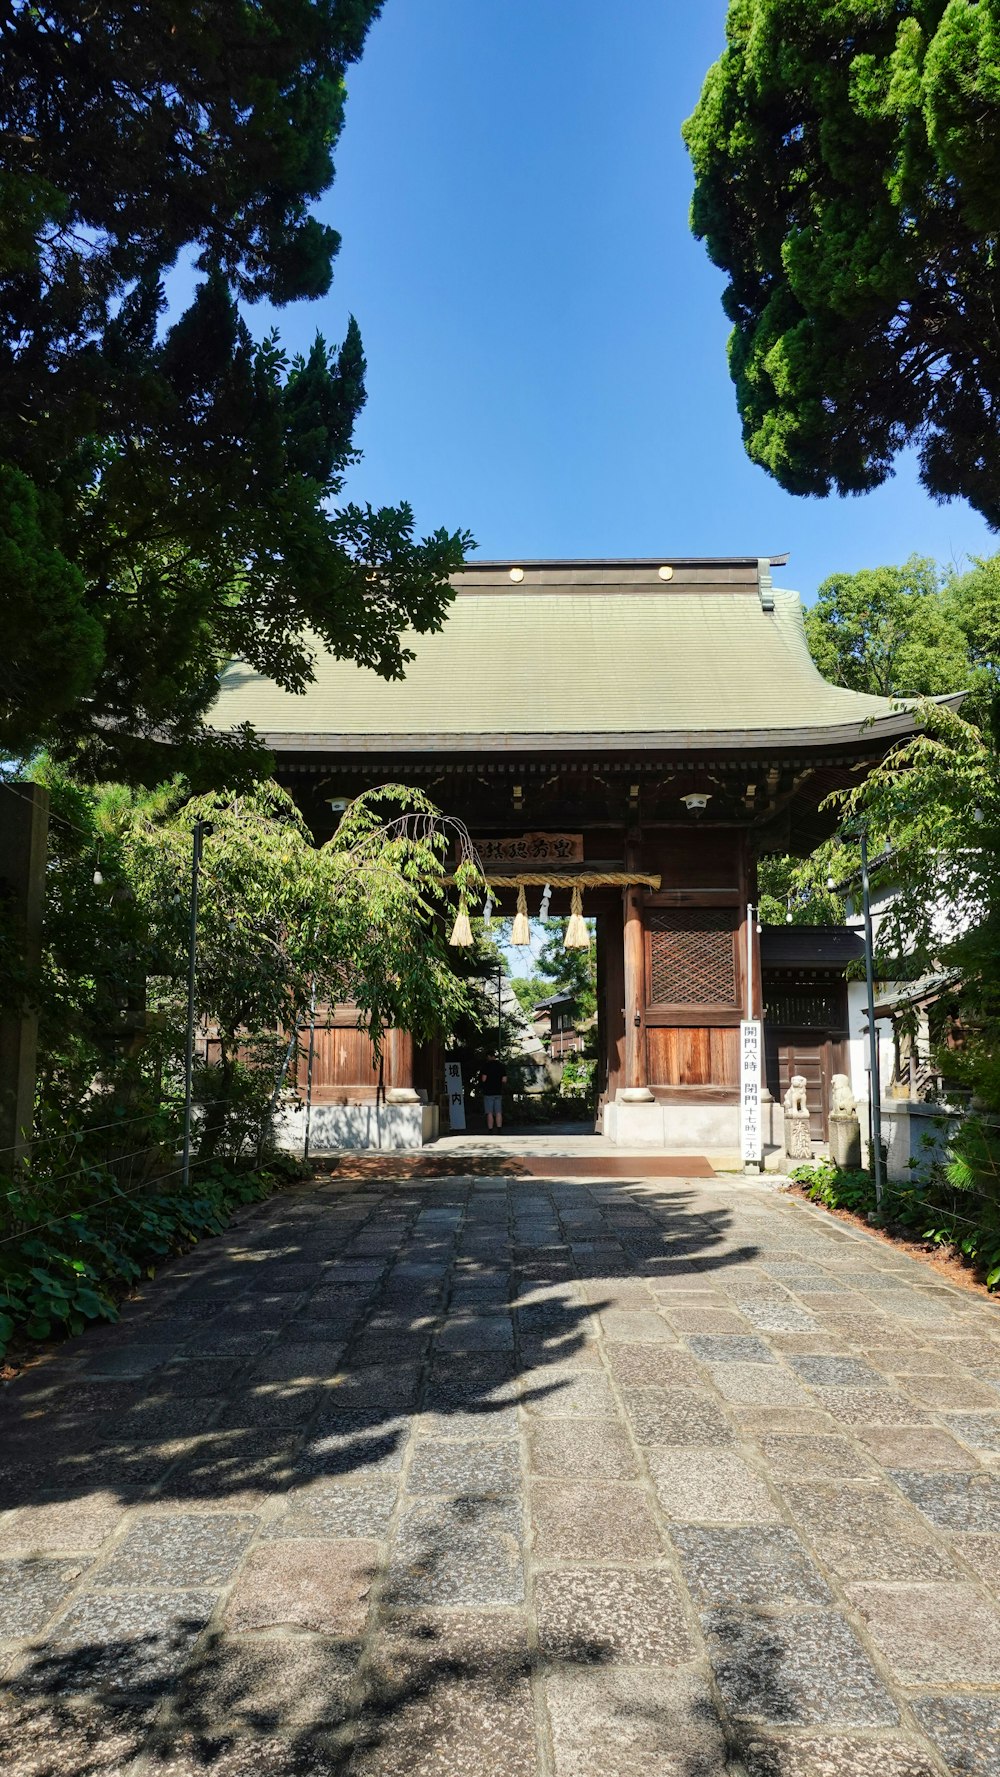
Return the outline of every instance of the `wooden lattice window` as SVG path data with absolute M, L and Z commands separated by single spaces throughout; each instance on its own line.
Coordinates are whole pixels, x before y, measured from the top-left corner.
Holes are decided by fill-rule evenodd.
M 735 943 L 736 914 L 733 909 L 719 908 L 653 910 L 648 917 L 650 952 L 649 1000 L 652 1005 L 733 1005 L 737 999 Z
M 801 991 L 772 989 L 767 992 L 763 1015 L 768 1023 L 781 1027 L 839 1029 L 846 1021 L 841 999 L 836 993 L 820 994 Z

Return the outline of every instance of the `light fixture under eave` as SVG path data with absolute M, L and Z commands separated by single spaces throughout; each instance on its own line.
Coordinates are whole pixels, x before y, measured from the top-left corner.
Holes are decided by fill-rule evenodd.
M 328 805 L 334 815 L 342 815 L 347 809 L 349 805 L 349 798 L 341 797 L 328 798 Z
M 688 812 L 693 813 L 704 812 L 711 798 L 710 793 L 693 792 L 683 795 L 682 800 Z

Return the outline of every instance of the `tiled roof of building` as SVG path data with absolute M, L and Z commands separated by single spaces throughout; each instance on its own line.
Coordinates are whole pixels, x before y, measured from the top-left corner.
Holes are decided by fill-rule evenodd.
M 644 747 L 697 746 L 712 742 L 741 746 L 762 740 L 856 740 L 873 721 L 881 732 L 904 731 L 912 725 L 892 700 L 858 693 L 824 682 L 808 653 L 799 594 L 760 584 L 756 562 L 668 564 L 670 578 L 654 563 L 526 564 L 515 581 L 508 564 L 477 565 L 458 578 L 459 591 L 441 632 L 406 638 L 415 655 L 402 681 L 384 681 L 368 670 L 324 655 L 317 659 L 315 680 L 301 696 L 289 694 L 238 664 L 226 672 L 212 722 L 223 730 L 247 721 L 279 751 L 304 746 L 361 751 L 373 744 L 446 749 L 485 741 L 514 749 L 532 744 L 569 745 L 580 736 Z
M 861 934 L 847 926 L 808 925 L 763 926 L 760 936 L 760 951 L 762 968 L 791 968 L 818 967 L 842 969 L 864 957 L 864 943 Z

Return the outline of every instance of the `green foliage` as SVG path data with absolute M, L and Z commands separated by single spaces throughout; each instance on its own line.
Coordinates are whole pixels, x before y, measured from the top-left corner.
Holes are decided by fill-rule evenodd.
M 567 950 L 564 945 L 565 921 L 551 918 L 544 923 L 545 937 L 537 962 L 538 976 L 548 984 L 544 997 L 559 993 L 569 993 L 575 1001 L 577 1023 L 593 1016 L 596 1011 L 596 947 L 594 943 L 586 950 Z
M 352 428 L 365 399 L 363 344 L 353 319 L 338 349 L 318 338 L 305 356 L 288 359 L 275 334 L 255 342 L 239 305 L 319 296 L 328 288 L 338 237 L 308 212 L 333 177 L 332 153 L 344 121 L 345 69 L 358 57 L 379 0 L 186 0 L 114 0 L 98 7 L 38 7 L 16 0 L 0 17 L 6 123 L 0 167 L 0 378 L 0 473 L 8 511 L 0 536 L 4 594 L 12 615 L 0 688 L 0 746 L 27 757 L 42 743 L 92 776 L 156 783 L 168 768 L 163 747 L 197 785 L 262 771 L 263 760 L 249 733 L 217 738 L 205 729 L 221 666 L 235 656 L 292 692 L 307 684 L 318 647 L 399 677 L 409 656 L 399 632 L 439 628 L 451 596 L 447 581 L 472 539 L 440 529 L 418 541 L 410 508 L 334 507 L 355 454 Z M 186 255 L 199 278 L 189 307 L 167 317 L 163 279 Z
M 813 658 L 825 679 L 872 695 L 929 697 L 967 689 L 963 715 L 979 731 L 987 724 L 1000 669 L 1000 557 L 976 560 L 967 573 L 944 573 L 927 560 L 915 557 L 900 567 L 884 567 L 828 577 L 820 586 L 816 603 L 805 612 L 805 628 Z M 828 876 L 841 885 L 856 873 L 858 852 L 836 836 L 805 859 L 763 858 L 759 874 L 759 912 L 764 923 L 781 923 L 790 910 L 793 923 L 843 923 L 843 897 L 825 888 Z
M 995 995 L 996 947 L 992 940 L 1000 910 L 1000 780 L 994 737 L 962 714 L 941 705 L 926 703 L 917 706 L 923 731 L 893 749 L 857 789 L 831 799 L 841 815 L 842 831 L 856 860 L 858 849 L 853 824 L 863 818 L 868 828 L 870 855 L 891 852 L 894 895 L 880 926 L 877 948 L 887 961 L 905 954 L 916 971 L 953 967 L 962 974 L 972 997 L 981 994 L 983 1010 L 991 1015 Z
M 396 1025 L 422 1037 L 452 1029 L 469 1001 L 445 943 L 448 828 L 426 797 L 395 785 L 368 793 L 352 804 L 332 842 L 317 849 L 291 797 L 272 782 L 191 799 L 179 780 L 144 794 L 117 785 L 88 789 L 47 764 L 52 810 L 41 977 L 28 983 L 17 965 L 16 933 L 0 946 L 0 999 L 14 1005 L 29 997 L 40 1007 L 40 1074 L 36 1129 L 45 1142 L 66 1139 L 50 1170 L 76 1170 L 79 1131 L 116 1113 L 145 1114 L 179 1093 L 185 1040 L 192 832 L 196 817 L 212 824 L 203 846 L 197 937 L 196 1020 L 210 1036 L 210 1063 L 196 1072 L 199 1150 L 239 1158 L 268 1151 L 273 1113 L 309 1004 L 354 1000 L 378 1052 L 385 1030 Z M 475 883 L 464 865 L 457 873 L 469 888 Z
M 42 499 L 33 483 L 18 470 L 0 463 L 0 585 L 5 589 L 5 643 L 0 662 L 0 710 L 15 708 L 15 704 L 30 707 L 39 726 L 64 714 L 86 695 L 100 670 L 103 653 L 101 624 L 87 608 L 83 575 L 54 544 L 52 521 L 47 522 Z
M 188 1190 L 153 1184 L 139 1195 L 120 1189 L 113 1167 L 91 1167 L 84 1187 L 76 1181 L 77 1209 L 59 1214 L 51 1202 L 46 1217 L 44 1186 L 33 1193 L 30 1183 L 17 1193 L 13 1209 L 9 1195 L 0 1226 L 0 1358 L 14 1337 L 42 1340 L 82 1332 L 89 1321 L 118 1319 L 118 1301 L 143 1277 L 202 1238 L 221 1233 L 236 1208 L 270 1196 L 288 1169 L 236 1174 L 218 1165 L 196 1168 Z M 40 1218 L 42 1225 L 36 1231 L 20 1233 L 16 1229 Z
M 932 1172 L 919 1188 L 886 1182 L 878 1220 L 890 1230 L 930 1246 L 950 1249 L 982 1273 L 987 1289 L 1000 1287 L 1000 1198 L 997 1188 L 1000 1142 L 996 1128 L 986 1128 L 975 1119 L 964 1120 L 956 1127 L 951 1156 L 942 1173 Z M 865 1216 L 875 1216 L 876 1201 L 873 1177 L 868 1172 L 840 1171 L 827 1159 L 793 1169 L 790 1177 L 800 1184 L 809 1198 L 829 1209 L 841 1209 Z M 982 1195 L 984 1181 L 991 1187 L 988 1195 Z
M 787 489 L 800 495 L 866 491 L 885 480 L 900 449 L 917 446 L 924 484 L 937 497 L 965 496 L 995 527 L 1000 523 L 1000 471 L 995 414 L 1000 390 L 1000 350 L 995 319 L 996 241 L 1000 222 L 1000 21 L 995 0 L 729 0 L 725 51 L 708 73 L 697 108 L 683 131 L 695 168 L 692 228 L 729 279 L 724 304 L 733 326 L 729 352 L 747 452 Z
M 844 923 L 845 909 L 844 898 L 837 888 L 851 872 L 852 863 L 843 845 L 836 838 L 823 844 L 805 859 L 788 856 L 764 856 L 758 865 L 758 916 L 762 924 L 771 925 L 786 923 L 805 925 Z M 827 882 L 831 877 L 836 885 L 833 890 L 827 889 Z
M 532 1127 L 548 1124 L 568 1122 L 592 1125 L 593 1105 L 587 1093 L 561 1091 L 559 1087 L 551 1086 L 540 1092 L 515 1097 L 512 1116 L 514 1122 Z
M 449 1032 L 469 1002 L 446 942 L 448 827 L 433 803 L 419 791 L 389 784 L 353 800 L 333 840 L 318 855 L 321 942 L 336 962 L 332 979 L 348 989 L 378 1049 L 385 1029 L 395 1026 L 411 1031 L 418 1041 Z M 482 885 L 473 867 L 461 862 L 453 873 L 457 889 L 479 893 Z
M 970 678 L 967 641 L 953 608 L 954 601 L 942 594 L 942 579 L 932 561 L 912 556 L 902 567 L 882 567 L 851 574 L 833 574 L 820 585 L 815 603 L 804 615 L 811 654 L 824 678 L 833 683 L 880 696 L 932 695 L 964 689 Z
M 593 1098 L 596 1072 L 596 1058 L 578 1052 L 568 1054 L 563 1063 L 560 1085 L 560 1092 L 565 1097 L 583 1097 L 589 1101 Z
M 552 982 L 546 978 L 537 974 L 530 977 L 511 977 L 511 986 L 523 1011 L 530 1018 L 535 1006 L 552 993 Z
M 801 1185 L 809 1198 L 828 1208 L 841 1208 L 857 1213 L 865 1213 L 875 1208 L 875 1196 L 873 1179 L 869 1173 L 860 1171 L 841 1171 L 830 1160 L 820 1160 L 794 1169 L 789 1176 Z

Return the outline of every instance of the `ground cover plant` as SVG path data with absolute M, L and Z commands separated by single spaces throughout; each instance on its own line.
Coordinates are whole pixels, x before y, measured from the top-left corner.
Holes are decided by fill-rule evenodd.
M 8 1189 L 0 1222 L 0 1360 L 16 1339 L 41 1340 L 82 1332 L 89 1321 L 117 1319 L 121 1300 L 145 1277 L 201 1239 L 221 1233 L 238 1208 L 264 1199 L 300 1169 L 274 1156 L 264 1167 L 241 1171 L 224 1162 L 196 1163 L 187 1186 L 180 1179 L 175 1156 L 160 1150 L 160 1166 L 138 1190 L 122 1182 L 120 1162 L 90 1163 L 68 1178 L 50 1177 L 43 1161 Z
M 961 1133 L 961 1147 L 941 1166 L 934 1166 L 922 1182 L 884 1182 L 881 1207 L 877 1204 L 873 1177 L 868 1171 L 841 1169 L 825 1159 L 795 1168 L 790 1175 L 810 1199 L 830 1209 L 850 1211 L 898 1235 L 948 1252 L 967 1263 L 991 1290 L 1000 1289 L 1000 1215 L 996 1190 L 985 1196 L 979 1187 L 985 1161 L 981 1146 L 988 1149 L 990 1165 L 996 1182 L 998 1145 L 996 1130 L 985 1130 L 981 1119 L 973 1118 Z

